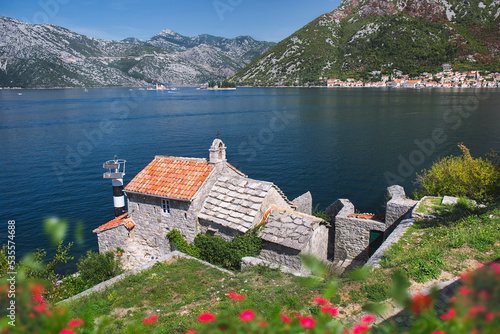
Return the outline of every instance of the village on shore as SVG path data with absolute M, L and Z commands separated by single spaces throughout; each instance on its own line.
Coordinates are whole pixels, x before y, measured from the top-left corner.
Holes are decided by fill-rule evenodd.
M 334 78 L 327 80 L 327 87 L 380 87 L 403 88 L 424 88 L 428 87 L 441 88 L 496 88 L 500 87 L 500 73 L 492 73 L 484 71 L 469 71 L 465 72 L 457 71 L 453 71 L 449 64 L 443 64 L 443 71 L 435 74 L 424 72 L 417 78 L 410 78 L 410 76 L 399 71 L 395 71 L 393 75 L 381 75 L 381 71 L 375 71 L 371 74 L 380 78 L 380 80 L 375 82 L 371 81 L 365 82 L 352 78 L 348 78 L 344 81 Z

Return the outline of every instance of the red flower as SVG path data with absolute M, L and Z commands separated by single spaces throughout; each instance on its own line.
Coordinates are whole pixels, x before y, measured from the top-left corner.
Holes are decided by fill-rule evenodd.
M 267 326 L 267 323 L 265 321 L 261 320 L 259 322 L 258 328 L 263 328 Z
M 36 316 L 32 313 L 30 313 L 29 316 L 30 319 L 32 319 Z
M 211 322 L 215 320 L 216 320 L 216 318 L 213 314 L 209 313 L 204 313 L 200 315 L 197 320 L 200 322 Z
M 327 305 L 328 303 L 328 301 L 326 299 L 319 297 L 315 298 L 314 299 L 314 303 L 318 304 L 319 305 Z
M 494 314 L 492 313 L 488 313 L 487 312 L 486 317 L 487 322 L 489 322 L 493 320 L 494 318 Z
M 281 316 L 281 320 L 286 323 L 291 324 L 292 322 L 292 321 L 286 314 L 282 313 Z
M 64 329 L 60 331 L 59 334 L 74 334 L 75 332 L 74 330 L 70 329 Z
M 300 320 L 300 326 L 301 326 L 305 328 L 310 328 L 308 329 L 314 328 L 315 322 L 315 320 L 311 317 L 305 317 Z
M 363 323 L 367 324 L 372 322 L 377 318 L 373 315 L 369 315 L 365 317 L 362 320 Z
M 433 331 L 432 334 L 446 334 L 444 332 L 440 331 Z
M 39 284 L 34 284 L 31 288 L 31 293 L 33 297 L 34 298 L 41 297 L 41 295 L 44 291 L 45 290 L 44 286 L 43 286 Z
M 413 298 L 411 305 L 411 308 L 412 312 L 418 315 L 420 314 L 424 311 L 430 308 L 432 302 L 432 298 L 428 295 L 420 294 L 422 293 L 417 293 Z
M 84 324 L 84 321 L 81 319 L 74 319 L 76 320 L 72 320 L 68 323 L 68 327 L 76 327 L 80 326 Z
M 364 333 L 369 331 L 369 327 L 365 325 L 358 325 L 353 328 L 353 334 L 357 334 Z
M 41 304 L 37 305 L 35 308 L 34 306 L 34 311 L 38 313 L 40 313 L 46 311 L 46 307 L 45 304 Z
M 192 328 L 190 329 L 186 332 L 185 332 L 181 334 L 197 334 L 197 332 L 193 329 Z
M 150 324 L 156 322 L 158 318 L 158 315 L 154 314 L 152 315 L 148 318 L 146 318 L 143 320 L 143 324 Z
M 461 294 L 465 296 L 466 296 L 474 292 L 473 290 L 466 288 L 468 287 L 463 286 L 461 287 L 458 288 L 458 289 L 460 293 Z
M 239 317 L 241 321 L 247 322 L 253 320 L 255 317 L 255 312 L 250 310 L 246 310 L 242 312 Z
M 235 292 L 230 292 L 229 291 L 228 296 L 232 299 L 240 301 L 244 301 L 245 299 L 245 297 L 244 296 L 239 294 Z
M 442 315 L 440 316 L 441 320 L 445 320 L 450 319 L 454 317 L 455 317 L 456 313 L 456 312 L 454 309 L 450 309 L 449 312 Z
M 294 314 L 296 318 L 300 320 L 301 319 L 304 317 L 300 314 L 301 313 L 295 312 Z
M 321 311 L 325 313 L 329 313 L 333 316 L 337 316 L 339 314 L 338 310 L 334 307 L 330 306 L 326 306 L 321 309 Z

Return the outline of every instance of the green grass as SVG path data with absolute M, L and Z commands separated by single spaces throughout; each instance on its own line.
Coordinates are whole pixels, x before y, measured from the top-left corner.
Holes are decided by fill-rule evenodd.
M 442 197 L 429 197 L 425 199 L 419 204 L 417 211 L 419 213 L 428 214 L 433 213 L 434 209 L 440 207 L 442 201 Z
M 247 296 L 244 307 L 264 311 L 269 315 L 283 308 L 303 312 L 310 312 L 312 298 L 318 296 L 326 285 L 324 281 L 313 287 L 305 284 L 306 280 L 263 267 L 259 267 L 239 273 L 233 276 L 208 267 L 195 260 L 180 259 L 170 264 L 159 263 L 152 268 L 137 275 L 129 276 L 106 291 L 68 303 L 69 308 L 75 317 L 89 316 L 94 320 L 104 315 L 109 317 L 111 321 L 110 333 L 119 333 L 129 325 L 138 325 L 151 313 L 159 314 L 159 320 L 152 328 L 151 333 L 180 333 L 192 327 L 196 322 L 197 315 L 208 311 L 217 313 L 223 310 L 232 310 L 234 302 L 225 295 L 232 290 Z
M 409 277 L 418 282 L 424 282 L 430 279 L 437 279 L 443 270 L 457 276 L 468 267 L 467 262 L 473 261 L 486 262 L 500 257 L 500 203 L 484 209 L 476 209 L 469 203 L 461 199 L 458 205 L 440 207 L 433 213 L 443 219 L 432 219 L 419 221 L 409 228 L 407 232 L 384 256 L 381 263 L 384 268 L 400 268 L 406 271 Z

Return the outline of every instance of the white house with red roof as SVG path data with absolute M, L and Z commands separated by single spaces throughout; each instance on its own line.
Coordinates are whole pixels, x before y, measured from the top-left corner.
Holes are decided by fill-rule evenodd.
M 325 260 L 327 256 L 329 225 L 321 219 L 311 216 L 312 199 L 309 192 L 290 202 L 280 189 L 274 183 L 251 179 L 227 162 L 225 144 L 219 139 L 215 139 L 209 150 L 209 159 L 158 156 L 141 171 L 133 179 L 124 189 L 128 199 L 128 212 L 95 229 L 98 239 L 100 253 L 120 248 L 124 251 L 123 262 L 126 268 L 131 268 L 162 256 L 171 251 L 171 245 L 165 235 L 173 229 L 178 229 L 190 244 L 199 233 L 208 233 L 230 240 L 238 233 L 244 233 L 259 226 L 261 235 L 267 237 L 267 251 L 263 251 L 263 258 L 268 259 L 273 258 L 268 254 L 276 254 L 274 262 L 300 269 L 300 262 L 296 256 L 302 252 L 313 253 L 318 257 Z M 270 222 L 271 217 L 276 217 L 285 224 L 282 231 L 275 229 L 276 221 Z

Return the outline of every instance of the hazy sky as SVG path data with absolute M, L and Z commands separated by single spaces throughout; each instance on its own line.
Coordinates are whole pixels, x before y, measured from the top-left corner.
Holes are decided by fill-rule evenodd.
M 274 41 L 278 42 L 322 14 L 332 11 L 339 5 L 340 0 L 188 0 L 69 0 L 1 0 L 0 5 L 0 15 L 11 17 L 30 23 L 49 23 L 61 26 L 92 37 L 107 39 L 119 40 L 129 37 L 148 39 L 164 29 L 170 29 L 187 36 L 193 36 L 204 33 L 226 37 L 234 37 L 242 35 L 249 35 L 258 40 Z

